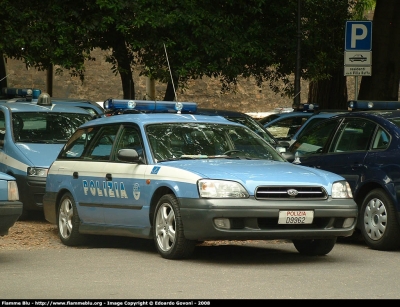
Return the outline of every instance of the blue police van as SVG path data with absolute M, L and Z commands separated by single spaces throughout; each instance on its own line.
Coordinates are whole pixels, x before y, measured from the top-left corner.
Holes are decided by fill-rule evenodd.
M 230 121 L 221 116 L 196 115 L 197 104 L 185 102 L 116 100 L 110 99 L 105 101 L 105 109 L 108 116 L 92 120 L 80 126 L 67 142 L 56 159 L 49 168 L 43 205 L 46 220 L 57 226 L 60 239 L 65 245 L 72 246 L 83 244 L 90 234 L 126 236 L 153 239 L 158 252 L 163 258 L 174 259 L 187 258 L 192 254 L 197 243 L 208 240 L 251 240 L 290 239 L 299 253 L 310 255 L 324 255 L 330 252 L 339 236 L 350 236 L 355 229 L 357 210 L 348 183 L 339 175 L 289 163 L 263 138 L 245 125 Z
M 80 125 L 93 118 L 91 114 L 81 108 L 61 105 L 53 105 L 44 92 L 37 103 L 18 102 L 10 103 L 0 100 L 0 171 L 8 174 L 16 178 L 21 201 L 23 205 L 23 211 L 19 219 L 26 219 L 31 211 L 43 211 L 43 200 L 48 168 L 55 159 L 65 143 Z

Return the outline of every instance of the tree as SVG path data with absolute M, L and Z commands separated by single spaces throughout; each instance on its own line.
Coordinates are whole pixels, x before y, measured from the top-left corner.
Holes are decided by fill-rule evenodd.
M 291 80 L 296 64 L 297 0 L 284 1 L 278 0 L 221 0 L 205 1 L 183 0 L 87 0 L 83 1 L 61 0 L 57 1 L 41 0 L 0 0 L 3 5 L 0 44 L 0 48 L 6 56 L 22 59 L 29 65 L 41 69 L 47 69 L 52 65 L 57 65 L 84 79 L 84 60 L 94 60 L 89 53 L 95 48 L 111 51 L 106 60 L 112 64 L 112 72 L 120 75 L 125 99 L 134 98 L 134 82 L 131 69 L 138 69 L 141 74 L 168 84 L 165 99 L 172 100 L 175 96 L 174 90 L 185 88 L 188 80 L 201 78 L 205 76 L 221 80 L 221 91 L 234 90 L 239 77 L 244 78 L 254 77 L 258 84 L 268 83 L 273 90 L 288 96 L 293 96 L 293 84 Z M 348 8 L 368 0 L 353 0 L 344 1 L 330 0 L 302 0 L 304 4 L 302 54 L 302 78 L 311 81 L 310 101 L 332 105 L 344 101 L 347 94 L 344 79 L 338 72 L 343 70 L 343 42 L 345 21 L 351 16 Z M 18 16 L 17 22 L 13 16 Z
M 343 72 L 343 61 L 345 25 L 345 21 L 351 19 L 351 8 L 355 5 L 354 1 L 337 1 L 326 0 L 322 1 L 305 1 L 305 17 L 307 20 L 304 25 L 305 29 L 305 37 L 304 41 L 305 57 L 304 61 L 306 70 L 302 77 L 309 81 L 308 103 L 319 104 L 320 109 L 347 109 L 347 89 L 346 78 Z M 324 8 L 329 7 L 329 10 Z
M 398 96 L 400 76 L 400 60 L 399 56 L 400 52 L 400 1 L 392 0 L 377 0 L 373 20 L 372 59 L 372 75 L 367 77 L 362 77 L 358 99 L 363 100 L 377 100 L 398 101 Z

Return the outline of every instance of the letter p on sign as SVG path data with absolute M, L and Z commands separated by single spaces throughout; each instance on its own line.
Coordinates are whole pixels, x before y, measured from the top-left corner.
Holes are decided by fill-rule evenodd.
M 345 51 L 370 51 L 372 48 L 372 21 L 346 21 L 345 44 Z

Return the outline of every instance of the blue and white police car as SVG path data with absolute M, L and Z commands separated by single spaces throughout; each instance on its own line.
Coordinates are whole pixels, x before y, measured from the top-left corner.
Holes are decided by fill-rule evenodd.
M 84 109 L 89 112 L 93 116 L 99 117 L 104 116 L 104 109 L 100 105 L 93 101 L 85 99 L 67 98 L 58 98 L 52 97 L 47 93 L 42 92 L 40 89 L 22 88 L 2 88 L 2 92 L 3 96 L 0 102 L 6 102 L 10 103 L 15 102 L 20 102 L 37 103 L 40 95 L 44 96 L 45 95 L 47 96 L 46 100 L 51 101 L 51 105 L 62 105 L 79 107 Z
M 113 115 L 93 120 L 84 124 L 73 134 L 49 169 L 43 205 L 46 220 L 57 225 L 60 239 L 66 245 L 72 246 L 83 244 L 90 234 L 126 236 L 153 239 L 160 256 L 169 259 L 187 258 L 193 253 L 197 243 L 209 240 L 291 239 L 298 252 L 309 255 L 325 255 L 332 250 L 338 237 L 352 235 L 356 223 L 357 207 L 348 184 L 340 175 L 288 163 L 268 142 L 247 127 L 218 116 L 196 115 L 196 103 L 116 100 L 110 99 L 104 102 L 106 110 L 116 110 Z
M 31 211 L 43 211 L 43 197 L 45 190 L 47 171 L 50 165 L 56 158 L 64 144 L 80 125 L 93 118 L 88 112 L 80 108 L 57 105 L 53 105 L 46 99 L 41 99 L 37 104 L 15 102 L 15 103 L 0 102 L 0 171 L 8 174 L 16 178 L 23 209 L 20 219 L 26 219 Z
M 23 206 L 21 201 L 19 201 L 19 196 L 18 187 L 15 178 L 11 176 L 4 173 L 0 173 L 0 236 L 4 236 L 8 234 L 10 229 L 20 217 L 22 213 Z

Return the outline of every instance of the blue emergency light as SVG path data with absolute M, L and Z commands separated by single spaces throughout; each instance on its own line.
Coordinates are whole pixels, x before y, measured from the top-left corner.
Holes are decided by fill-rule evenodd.
M 195 113 L 197 110 L 197 103 L 191 102 L 158 101 L 138 100 L 131 100 L 111 99 L 111 98 L 104 101 L 103 106 L 106 112 L 122 112 L 134 111 L 134 110 L 145 113 L 183 113 L 181 112 L 190 113 Z
M 41 94 L 41 90 L 40 89 L 22 88 L 10 88 L 4 87 L 6 88 L 2 88 L 2 93 L 8 97 L 10 98 L 23 97 L 30 97 L 33 99 L 38 99 L 39 95 Z
M 318 104 L 304 103 L 305 104 L 300 104 L 297 109 L 297 111 L 302 112 L 313 112 L 319 109 L 319 105 Z
M 349 108 L 353 110 L 393 110 L 400 109 L 400 102 L 398 101 L 377 101 L 357 100 L 350 100 L 348 104 Z

